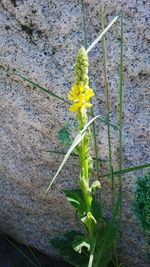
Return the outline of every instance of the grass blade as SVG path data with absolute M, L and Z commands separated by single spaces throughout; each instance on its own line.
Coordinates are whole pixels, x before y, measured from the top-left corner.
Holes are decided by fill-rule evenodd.
M 120 47 L 120 76 L 119 93 L 119 125 L 120 130 L 119 133 L 119 166 L 120 172 L 122 169 L 122 144 L 123 140 L 122 135 L 122 127 L 123 111 L 123 93 L 122 89 L 123 85 L 123 13 L 121 16 L 121 30 Z M 120 174 L 119 179 L 119 186 L 121 192 L 122 190 L 122 178 Z
M 105 29 L 103 29 L 103 30 L 98 36 L 87 49 L 88 50 L 86 50 L 88 54 L 95 46 L 102 38 L 107 32 L 111 27 L 118 19 L 120 17 L 120 13 L 119 15 L 115 16 L 113 20 L 109 23 Z M 75 66 L 75 63 L 71 68 L 72 70 Z
M 36 255 L 33 251 L 31 247 L 28 247 L 28 249 L 33 256 L 33 257 L 37 263 L 39 267 L 41 267 L 40 261 L 39 261 L 37 256 Z
M 100 117 L 97 119 L 102 122 L 106 125 L 107 125 L 107 119 L 102 118 L 101 114 Z M 119 130 L 119 127 L 111 123 L 108 124 L 116 130 Z M 91 113 L 87 112 L 87 113 L 91 118 L 92 114 Z
M 28 260 L 28 262 L 30 262 L 33 266 L 38 267 L 37 264 L 36 264 L 25 254 L 20 250 L 22 249 L 20 249 L 9 239 L 3 234 L 0 232 L 0 235 L 10 243 L 22 256 Z
M 84 46 L 86 50 L 88 46 L 87 45 L 87 40 L 86 25 L 86 21 L 85 16 L 84 12 L 85 14 L 84 10 L 85 12 L 84 0 L 81 0 L 81 7 L 83 18 L 83 26 L 84 40 Z
M 131 167 L 125 169 L 119 170 L 113 172 L 113 175 L 118 175 L 128 173 L 139 170 L 146 168 L 149 168 L 150 167 L 150 163 L 146 163 L 146 164 L 139 165 Z M 108 173 L 106 173 L 100 176 L 102 177 L 106 177 L 110 175 L 109 171 Z
M 116 236 L 114 236 L 114 229 L 115 219 L 117 215 L 119 207 L 120 207 L 121 198 L 120 197 L 120 193 L 118 193 L 118 196 L 117 201 L 114 205 L 112 212 L 112 216 L 110 221 L 108 225 L 108 227 L 105 233 L 105 235 L 103 241 L 101 245 L 101 247 L 97 256 L 96 261 L 94 266 L 97 267 L 102 266 L 101 264 L 101 260 L 103 257 L 103 253 L 105 256 L 105 254 L 109 248 L 111 237 L 113 237 L 113 243 L 115 242 L 116 238 Z
M 25 81 L 26 81 L 31 84 L 31 85 L 40 89 L 44 92 L 60 100 L 62 100 L 62 101 L 67 103 L 70 104 L 70 102 L 59 96 L 52 92 L 48 89 L 43 87 L 27 78 L 17 73 L 14 74 L 21 78 Z
M 78 144 L 79 144 L 84 137 L 86 133 L 86 131 L 88 128 L 99 116 L 95 116 L 97 117 L 92 118 L 85 126 L 77 135 L 69 149 L 62 162 L 55 175 L 48 187 L 45 193 L 46 194 L 49 190 L 57 177 L 60 172 L 62 168 L 65 164 L 70 155 Z
M 113 20 L 108 24 L 106 28 L 102 30 L 102 31 L 99 35 L 89 47 L 88 46 L 87 53 L 89 53 L 94 47 L 102 38 L 111 27 L 118 19 L 120 16 L 121 15 L 116 15 L 118 16 L 115 16 Z
M 106 97 L 105 105 L 106 111 L 107 125 L 108 141 L 108 145 L 109 163 L 109 168 L 111 180 L 111 185 L 112 203 L 112 209 L 114 205 L 114 185 L 113 173 L 112 160 L 111 137 L 110 134 L 110 129 L 109 106 L 109 87 L 108 78 L 107 61 L 107 57 L 106 40 L 104 35 L 102 38 L 102 44 L 103 58 L 104 70 L 104 74 L 105 92 L 105 99 Z M 102 3 L 100 13 L 100 18 L 102 27 L 102 31 L 104 31 L 104 19 L 105 21 L 104 14 L 104 7 Z
M 66 151 L 67 152 L 56 150 L 49 150 L 45 152 L 52 153 L 60 155 L 64 155 L 68 152 Z M 106 162 L 106 160 L 99 158 L 93 157 L 92 155 L 92 158 L 93 160 L 97 160 L 101 162 Z M 74 153 L 73 152 L 70 156 L 74 157 L 78 157 L 78 155 Z
M 123 111 L 123 89 L 122 91 L 123 83 L 123 14 L 121 14 L 120 24 L 120 68 L 119 73 L 120 71 L 119 91 L 119 129 L 120 127 L 119 136 L 119 170 L 121 171 L 122 169 L 122 148 L 123 144 L 122 129 Z M 121 197 L 121 203 L 118 214 L 119 216 L 119 228 L 121 244 L 121 249 L 122 259 L 124 254 L 123 249 L 124 251 L 123 244 L 124 240 L 123 235 L 123 194 L 122 190 L 123 178 L 121 173 L 119 175 L 119 190 Z
M 17 73 L 13 73 L 17 76 L 21 78 L 25 81 L 26 81 L 33 86 L 38 88 L 42 91 L 64 102 L 69 105 L 71 104 L 70 102 L 63 98 L 50 91 L 50 90 L 40 85 L 25 77 Z M 98 119 L 104 123 L 107 124 L 106 119 L 101 117 L 100 115 Z M 119 127 L 115 125 L 110 123 L 111 127 L 112 127 L 117 130 L 119 130 Z M 91 116 L 91 113 L 87 112 L 88 115 Z

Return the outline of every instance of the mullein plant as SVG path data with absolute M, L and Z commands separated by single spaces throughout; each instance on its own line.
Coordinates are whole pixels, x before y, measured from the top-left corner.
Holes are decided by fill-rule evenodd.
M 94 95 L 93 89 L 91 89 L 89 85 L 88 68 L 88 58 L 86 50 L 82 47 L 77 54 L 75 68 L 75 81 L 69 93 L 68 98 L 71 102 L 69 110 L 75 113 L 78 124 L 78 128 L 79 134 L 83 132 L 85 127 L 86 131 L 75 148 L 76 152 L 79 157 L 80 167 L 80 172 L 78 181 L 79 189 L 65 190 L 63 191 L 67 199 L 76 210 L 77 219 L 83 224 L 84 231 L 82 233 L 74 230 L 68 232 L 61 237 L 55 238 L 49 242 L 57 249 L 64 260 L 77 267 L 97 267 L 116 266 L 113 259 L 113 251 L 115 246 L 116 234 L 116 229 L 114 223 L 115 217 L 119 207 L 118 201 L 114 208 L 110 222 L 106 223 L 103 217 L 102 206 L 97 196 L 96 190 L 101 190 L 101 186 L 100 181 L 96 180 L 92 184 L 90 180 L 92 175 L 93 167 L 92 158 L 90 154 L 90 145 L 91 133 L 88 126 L 87 128 L 88 123 L 87 108 L 92 108 L 91 99 Z

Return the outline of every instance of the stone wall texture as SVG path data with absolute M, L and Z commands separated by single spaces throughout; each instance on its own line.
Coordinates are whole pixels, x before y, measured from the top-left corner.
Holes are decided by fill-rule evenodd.
M 0 146 L 1 150 L 0 163 L 0 229 L 22 243 L 35 247 L 47 254 L 54 255 L 54 251 L 48 244 L 49 238 L 63 233 L 71 227 L 77 227 L 74 217 L 74 213 L 62 194 L 62 188 L 69 188 L 77 186 L 76 178 L 78 177 L 78 161 L 71 157 L 59 176 L 59 180 L 45 197 L 44 192 L 62 160 L 63 156 L 47 152 L 51 150 L 66 150 L 67 146 L 61 144 L 57 138 L 58 132 L 66 125 L 71 122 L 74 116 L 69 113 L 67 105 L 59 100 L 34 88 L 14 74 L 14 70 L 39 84 L 44 86 L 61 97 L 66 98 L 74 78 L 73 66 L 76 53 L 84 43 L 82 0 L 2 0 L 0 4 L 0 104 Z M 124 13 L 124 70 L 123 93 L 124 102 L 123 107 L 123 166 L 127 167 L 150 162 L 150 67 L 149 48 L 150 35 L 148 31 L 149 26 L 150 8 L 149 1 L 135 0 L 104 0 L 107 24 L 122 9 Z M 136 177 L 141 171 L 125 175 L 123 184 L 124 200 L 124 261 L 128 267 L 149 267 L 145 249 L 145 241 L 133 211 L 133 195 Z M 107 45 L 110 99 L 110 115 L 112 123 L 118 124 L 119 68 L 119 48 L 120 26 L 119 21 L 107 32 Z M 105 117 L 104 73 L 102 59 L 102 46 L 101 41 L 89 54 L 91 83 L 96 95 L 94 102 L 95 114 L 100 114 Z M 100 0 L 84 0 L 84 7 L 85 25 L 88 45 L 95 39 L 101 30 L 99 18 L 99 12 Z M 104 123 L 97 123 L 98 146 L 99 156 L 106 160 L 108 159 L 107 129 Z M 119 133 L 111 127 L 113 158 L 113 167 L 117 170 L 117 153 Z M 109 177 L 101 180 L 107 209 L 109 208 Z M 100 169 L 103 173 L 107 171 L 108 165 L 103 163 Z

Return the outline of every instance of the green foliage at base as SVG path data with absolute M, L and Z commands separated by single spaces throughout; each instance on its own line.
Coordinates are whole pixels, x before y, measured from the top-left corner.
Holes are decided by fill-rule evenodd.
M 150 172 L 149 172 L 143 177 L 138 177 L 136 183 L 136 188 L 134 205 L 134 209 L 137 216 L 140 221 L 142 228 L 144 232 L 145 233 L 150 235 Z
M 88 266 L 88 255 L 86 255 L 86 250 L 84 255 L 84 253 L 82 253 L 82 254 L 75 251 L 73 247 L 73 244 L 76 237 L 78 236 L 82 237 L 83 235 L 79 232 L 73 230 L 69 232 L 64 234 L 63 236 L 60 236 L 51 240 L 50 241 L 51 244 L 57 249 L 59 253 L 65 261 L 77 267 L 84 267 Z
M 74 189 L 72 190 L 64 190 L 65 195 L 70 204 L 75 208 L 79 218 L 85 227 L 85 232 L 81 233 L 73 230 L 63 235 L 53 239 L 50 242 L 58 251 L 64 260 L 76 267 L 103 267 L 116 266 L 113 262 L 113 254 L 116 241 L 116 233 L 115 220 L 120 204 L 120 195 L 119 197 L 112 214 L 112 218 L 110 220 L 108 224 L 102 220 L 102 216 L 99 202 L 95 196 L 93 196 L 91 207 L 92 207 L 90 216 L 85 216 L 86 212 L 83 194 L 81 189 Z M 93 224 L 92 233 L 92 241 L 88 231 L 89 224 Z M 91 264 L 89 263 L 91 258 Z

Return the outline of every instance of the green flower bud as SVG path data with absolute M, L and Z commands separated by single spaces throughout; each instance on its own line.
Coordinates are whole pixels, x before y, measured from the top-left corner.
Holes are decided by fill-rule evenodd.
M 88 84 L 89 80 L 88 73 L 88 58 L 87 53 L 84 47 L 82 47 L 79 51 L 76 58 L 75 73 L 76 81 L 77 83 L 82 82 L 84 82 L 84 84 Z

